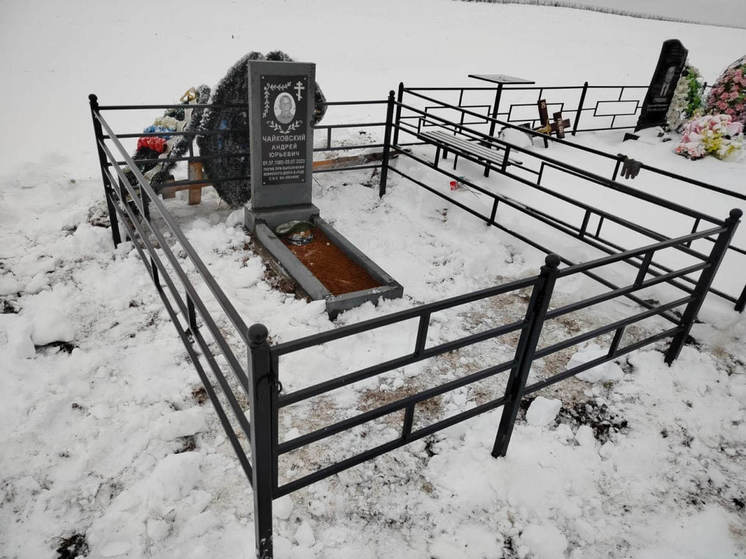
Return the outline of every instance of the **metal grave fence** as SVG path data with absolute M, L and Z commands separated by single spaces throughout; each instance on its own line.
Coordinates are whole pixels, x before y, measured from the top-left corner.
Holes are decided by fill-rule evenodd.
M 746 194 L 638 162 L 640 173 L 633 186 L 620 181 L 627 158 L 621 154 L 611 154 L 595 148 L 531 131 L 506 121 L 485 117 L 480 127 L 467 125 L 468 119 L 479 115 L 469 109 L 440 100 L 434 96 L 439 88 L 410 88 L 400 84 L 396 100 L 390 100 L 396 107 L 392 125 L 392 151 L 414 160 L 454 180 L 463 179 L 456 171 L 459 159 L 465 159 L 483 167 L 485 178 L 493 171 L 527 187 L 532 196 L 525 199 L 513 199 L 486 185 L 464 180 L 466 186 L 492 199 L 492 207 L 487 215 L 478 215 L 488 223 L 506 231 L 546 253 L 554 252 L 558 248 L 541 245 L 521 231 L 509 230 L 496 219 L 499 204 L 528 216 L 602 252 L 613 254 L 625 250 L 620 239 L 662 240 L 698 230 L 704 224 L 718 222 L 712 216 L 651 192 L 648 186 L 666 181 L 680 189 L 689 188 L 700 196 L 707 190 L 707 197 L 719 198 L 727 207 L 746 206 Z M 661 231 L 658 226 L 644 226 L 611 210 L 588 204 L 553 187 L 558 175 L 572 177 L 585 193 L 599 197 L 612 194 L 620 199 L 633 200 L 636 207 L 646 207 L 649 213 L 661 212 L 671 217 L 677 228 L 673 233 Z M 711 292 L 732 303 L 740 313 L 746 305 L 746 247 L 731 243 L 726 252 L 727 285 L 710 286 Z M 500 127 L 520 130 L 591 160 L 594 172 L 552 156 L 550 152 L 517 146 L 483 130 Z M 668 273 L 671 269 L 670 263 L 652 262 L 653 273 Z M 430 152 L 413 152 L 405 148 L 415 145 L 431 146 Z M 441 162 L 449 153 L 453 155 L 452 171 L 446 170 Z M 695 280 L 685 277 L 678 282 L 689 290 L 694 288 Z M 429 184 L 427 188 L 457 204 L 464 204 L 446 193 L 433 190 Z M 437 106 L 450 112 L 452 118 L 446 118 L 432 109 Z M 714 242 L 713 238 L 705 237 L 697 244 L 704 245 Z M 537 202 L 538 193 L 544 201 L 541 208 Z M 605 234 L 611 225 L 616 234 Z M 412 141 L 400 144 L 404 135 Z M 641 258 L 631 264 L 640 267 Z M 740 238 L 746 239 L 745 231 Z
M 100 106 L 91 95 L 91 113 L 114 243 L 121 243 L 120 227 L 138 252 L 195 367 L 230 442 L 253 489 L 256 555 L 262 558 L 272 558 L 272 500 L 492 409 L 503 407 L 492 450 L 492 456 L 505 456 L 522 398 L 580 372 L 669 337 L 665 362 L 674 362 L 686 340 L 739 223 L 740 209 L 721 220 L 677 205 L 673 209 L 708 226 L 670 239 L 612 215 L 588 207 L 584 210 L 644 235 L 651 240 L 627 251 L 602 241 L 599 232 L 590 236 L 608 255 L 580 264 L 550 253 L 538 275 L 423 305 L 283 343 L 270 345 L 268 331 L 255 316 L 251 327 L 244 321 L 125 148 L 122 140 L 140 135 L 117 134 L 102 113 L 107 111 L 167 108 L 171 105 L 125 106 Z M 289 406 L 319 398 L 328 393 L 392 371 L 496 338 L 503 339 L 511 357 L 502 362 L 462 375 L 340 420 L 316 426 L 309 432 L 280 441 L 279 428 L 281 414 Z M 353 336 L 408 322 L 415 325 L 414 345 L 403 354 L 287 393 L 282 390 L 282 360 L 289 355 L 333 343 L 356 343 Z M 396 154 L 433 168 L 432 163 L 403 146 L 426 143 L 441 150 L 403 117 L 406 110 L 444 125 L 444 121 L 394 98 L 393 91 L 388 100 L 341 103 L 337 105 L 385 105 L 386 119 L 356 126 L 383 128 L 383 142 L 362 145 L 384 148 L 381 164 L 359 166 L 355 169 L 380 167 L 380 195 L 385 194 L 389 170 L 396 173 L 486 222 L 536 246 L 526 234 L 515 232 L 500 224 L 496 213 L 499 201 L 511 207 L 519 204 L 472 183 L 472 187 L 495 200 L 488 216 L 392 166 L 391 157 Z M 326 466 L 298 478 L 279 482 L 279 462 L 282 456 L 393 414 L 402 415 L 397 437 L 339 460 L 330 455 Z M 493 297 L 530 292 L 522 317 L 452 340 L 428 346 L 428 334 L 434 315 Z M 541 345 L 541 333 L 548 322 L 595 305 L 622 300 L 633 301 L 634 313 L 555 343 Z M 422 426 L 415 426 L 420 406 L 439 396 L 500 375 L 505 376 L 505 390 L 482 403 Z M 586 363 L 528 383 L 530 368 L 538 359 L 594 339 L 603 339 L 607 353 Z M 569 303 L 554 299 L 556 281 L 572 281 L 581 274 L 593 278 L 606 288 L 600 293 Z M 637 270 L 633 281 L 618 285 L 600 277 L 599 271 L 618 264 L 632 264 Z M 645 320 L 660 316 L 671 323 L 630 342 L 625 340 L 625 333 Z M 682 292 L 663 302 L 651 302 L 635 295 L 646 289 L 666 284 Z M 693 261 L 682 267 L 668 268 L 655 264 L 654 256 L 663 251 L 676 251 Z M 524 207 L 527 215 L 567 232 L 574 227 L 546 213 Z M 361 145 L 332 146 L 331 133 L 352 124 L 319 126 L 328 136 L 323 149 L 360 149 Z M 544 158 L 541 164 L 556 166 L 607 186 L 610 181 Z M 459 154 L 504 174 L 507 163 L 499 167 L 464 150 Z M 514 146 L 496 142 L 494 151 L 519 152 Z M 408 144 L 398 142 L 399 133 L 411 133 L 416 140 Z M 708 251 L 694 250 L 692 244 L 706 240 Z M 581 226 L 575 236 L 585 237 L 586 226 Z M 248 419 L 241 400 L 248 401 Z M 478 143 L 490 138 L 476 134 Z

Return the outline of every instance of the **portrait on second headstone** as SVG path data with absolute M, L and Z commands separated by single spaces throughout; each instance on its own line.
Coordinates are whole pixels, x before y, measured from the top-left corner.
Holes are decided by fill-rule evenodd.
M 283 124 L 288 124 L 294 119 L 296 111 L 296 106 L 295 101 L 289 93 L 283 92 L 276 97 L 274 104 L 274 114 L 277 121 Z
M 671 88 L 673 79 L 676 73 L 676 66 L 669 66 L 667 70 L 660 90 L 657 97 L 661 97 L 665 98 L 668 94 Z

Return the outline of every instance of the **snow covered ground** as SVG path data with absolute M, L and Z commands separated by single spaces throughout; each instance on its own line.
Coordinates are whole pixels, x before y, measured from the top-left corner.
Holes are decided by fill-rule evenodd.
M 329 99 L 383 97 L 400 79 L 416 85 L 465 84 L 467 73 L 494 71 L 536 78 L 545 83 L 646 83 L 663 39 L 679 37 L 709 82 L 742 51 L 746 32 L 555 9 L 420 0 L 411 2 L 262 2 L 220 5 L 86 2 L 29 6 L 19 2 L 0 1 L 0 73 L 8 82 L 0 121 L 8 132 L 0 137 L 0 293 L 0 557 L 59 557 L 60 539 L 84 534 L 88 557 L 251 557 L 254 549 L 250 490 L 210 405 L 202 400 L 197 376 L 131 244 L 112 250 L 109 230 L 101 226 L 102 202 L 85 95 L 94 90 L 105 103 L 170 101 L 195 82 L 213 83 L 245 51 L 279 48 L 317 64 L 318 79 Z M 686 348 L 672 368 L 664 365 L 658 345 L 543 393 L 516 427 L 507 459 L 493 460 L 489 454 L 499 420 L 499 409 L 293 494 L 276 502 L 275 529 L 277 557 L 595 558 L 600 557 L 746 557 L 746 343 L 746 320 L 712 297 L 694 334 L 700 345 Z M 365 173 L 320 175 L 313 194 L 325 217 L 405 286 L 406 298 L 345 312 L 336 323 L 344 324 L 535 273 L 543 256 L 395 176 L 384 200 L 362 185 Z M 167 204 L 248 324 L 261 319 L 279 341 L 334 327 L 319 305 L 270 289 L 261 259 L 246 247 L 247 236 L 211 192 L 197 209 L 176 198 Z M 343 390 L 315 410 L 295 409 L 282 419 L 283 438 L 391 398 L 505 359 L 510 344 L 497 340 Z M 371 354 L 371 340 L 362 336 L 355 346 L 330 344 L 329 350 L 285 360 L 281 369 L 286 389 L 299 387 L 387 355 Z M 521 314 L 525 301 L 515 297 L 477 304 L 433 322 L 432 341 L 446 341 Z M 670 143 L 630 145 L 644 161 L 734 188 L 743 188 L 744 162 L 690 162 L 669 153 Z M 618 303 L 552 326 L 548 340 L 574 334 L 629 309 Z M 445 416 L 501 387 L 500 381 L 442 399 L 425 417 Z M 375 340 L 383 353 L 397 354 L 414 336 L 406 327 L 388 329 Z M 594 346 L 537 366 L 536 377 L 593 356 Z M 324 449 L 289 458 L 281 473 L 324 464 Z M 595 288 L 590 280 L 559 287 L 558 297 L 569 300 Z M 577 137 L 612 152 L 620 147 L 618 134 Z M 712 198 L 693 195 L 686 203 L 713 211 L 725 209 Z M 371 427 L 366 438 L 386 436 L 396 424 L 383 421 Z M 357 439 L 331 445 L 337 455 L 361 443 Z M 462 166 L 464 175 L 479 177 L 479 170 Z M 553 29 L 572 30 L 559 42 Z
M 646 0 L 626 0 L 622 3 L 617 0 L 517 0 L 513 3 L 530 4 L 541 4 L 549 6 L 566 6 L 580 8 L 593 9 L 615 13 L 633 14 L 640 17 L 664 18 L 674 21 L 686 21 L 704 24 L 746 28 L 746 6 L 739 0 L 709 0 L 705 2 L 683 2 L 679 0 L 657 0 L 653 2 Z M 501 3 L 506 0 L 496 0 Z

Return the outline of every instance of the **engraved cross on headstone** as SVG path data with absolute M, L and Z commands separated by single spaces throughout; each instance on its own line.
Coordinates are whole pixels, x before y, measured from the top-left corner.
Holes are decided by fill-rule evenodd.
M 294 88 L 297 94 L 297 98 L 299 101 L 303 99 L 302 92 L 305 88 L 305 87 L 301 81 L 299 81 L 295 84 Z

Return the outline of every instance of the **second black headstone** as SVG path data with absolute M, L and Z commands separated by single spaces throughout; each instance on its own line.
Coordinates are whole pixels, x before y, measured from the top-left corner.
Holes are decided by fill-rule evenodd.
M 651 127 L 664 125 L 666 121 L 666 116 L 670 105 L 679 79 L 685 67 L 688 51 L 678 39 L 670 39 L 663 43 L 659 59 L 644 101 L 635 131 Z

